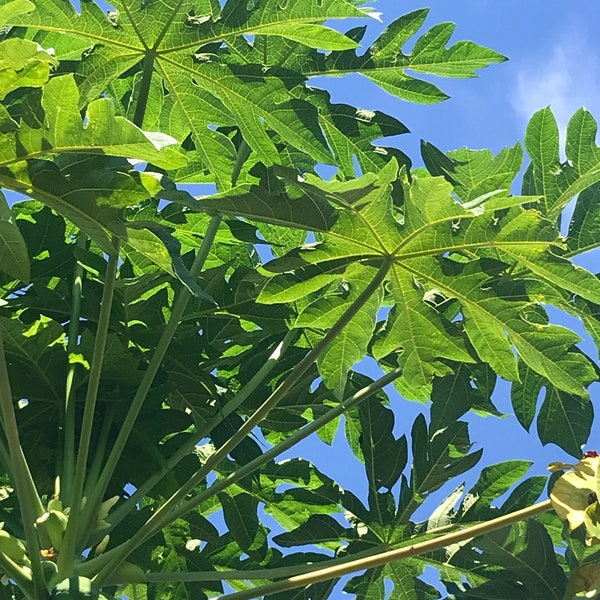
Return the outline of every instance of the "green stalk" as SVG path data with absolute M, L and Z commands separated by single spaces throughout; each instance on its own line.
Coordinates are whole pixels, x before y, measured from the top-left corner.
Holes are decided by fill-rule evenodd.
M 0 463 L 5 470 L 6 474 L 12 479 L 12 467 L 10 459 L 10 454 L 8 449 L 3 440 L 0 436 Z
M 180 505 L 170 517 L 169 521 L 159 524 L 162 528 L 171 521 L 184 515 L 203 502 L 213 497 L 223 490 L 251 474 L 259 468 L 294 446 L 310 435 L 314 433 L 349 409 L 359 404 L 390 383 L 400 376 L 402 372 L 401 368 L 397 368 L 358 391 L 348 399 L 341 402 L 330 410 L 266 452 L 237 469 L 228 476 L 215 482 L 211 487 L 197 494 Z
M 208 421 L 191 437 L 170 456 L 162 468 L 150 477 L 123 503 L 110 514 L 111 529 L 113 528 L 134 509 L 141 500 L 161 479 L 183 459 L 193 451 L 194 447 L 228 416 L 234 412 L 257 388 L 276 365 L 289 345 L 297 336 L 298 332 L 291 329 L 277 346 L 263 365 L 244 387 Z
M 174 572 L 146 573 L 145 582 L 149 583 L 172 582 L 197 582 L 218 580 L 222 581 L 268 579 L 273 579 L 298 575 L 314 571 L 315 564 L 306 564 L 272 568 L 245 570 L 228 570 L 224 571 Z M 378 554 L 381 550 L 371 548 L 371 549 L 349 556 L 324 561 L 316 563 L 322 567 L 339 565 L 346 563 L 361 557 L 366 557 Z M 378 548 L 386 545 L 382 544 Z
M 114 413 L 114 409 L 112 406 L 103 417 L 102 427 L 96 443 L 96 448 L 92 462 L 89 468 L 84 488 L 84 497 L 89 498 L 94 492 L 103 464 L 106 453 L 110 431 L 113 424 Z M 82 551 L 84 548 L 88 547 L 88 540 L 97 523 L 90 519 L 82 533 L 80 530 L 78 550 Z M 109 531 L 103 530 L 102 537 Z
M 205 477 L 217 465 L 246 437 L 291 390 L 322 353 L 330 346 L 333 341 L 383 283 L 393 262 L 393 258 L 386 257 L 375 276 L 337 322 L 329 330 L 316 346 L 303 358 L 286 378 L 265 401 L 244 423 L 234 435 L 209 457 L 205 464 L 151 516 L 148 520 L 127 542 L 123 543 L 117 557 L 104 566 L 94 579 L 100 583 L 109 575 L 115 567 L 146 539 L 161 528 L 164 524 L 172 521 L 172 513 L 176 510 L 177 506 Z
M 323 568 L 316 565 L 313 572 L 294 576 L 287 579 L 255 587 L 235 593 L 218 596 L 213 600 L 245 600 L 261 597 L 326 581 L 359 571 L 381 567 L 391 562 L 424 554 L 483 535 L 487 534 L 517 522 L 530 518 L 547 511 L 553 508 L 549 499 L 521 510 L 441 536 L 425 541 L 396 549 L 383 552 L 376 555 L 351 561 L 346 564 Z
M 36 598 L 30 574 L 25 571 L 23 567 L 20 566 L 4 554 L 0 552 L 0 570 L 7 575 L 11 579 L 15 581 L 19 589 L 24 594 L 28 600 L 33 600 Z
M 91 465 L 88 470 L 88 474 L 84 488 L 84 496 L 88 497 L 95 486 L 102 467 L 108 444 L 108 440 L 114 417 L 114 407 L 110 407 L 107 411 L 103 418 L 102 425 L 98 439 L 95 446 L 95 450 Z
M 184 313 L 191 296 L 187 290 L 182 289 L 174 304 L 171 314 L 132 402 L 104 468 L 90 497 L 83 516 L 84 532 L 89 531 L 96 512 L 102 501 L 106 490 L 140 411 Z M 211 218 L 201 245 L 190 271 L 192 277 L 197 278 L 202 270 L 215 239 L 222 220 L 222 215 L 216 215 Z M 235 185 L 244 164 L 251 152 L 250 146 L 243 139 L 238 149 L 236 162 L 233 169 L 231 181 Z
M 155 59 L 157 55 L 155 50 L 147 48 L 145 54 L 141 83 L 136 102 L 136 108 L 133 120 L 133 123 L 139 127 L 142 128 L 148 101 Z
M 57 469 L 57 473 L 61 473 L 60 487 L 61 499 L 65 505 L 69 505 L 71 501 L 75 469 L 75 441 L 76 419 L 76 409 L 74 389 L 74 381 L 77 369 L 77 364 L 70 364 L 67 375 L 65 389 L 64 424 L 62 442 L 63 447 L 62 468 Z M 75 352 L 78 345 L 79 323 L 81 312 L 81 305 L 84 270 L 81 264 L 77 262 L 74 269 L 71 299 L 71 308 L 68 332 L 68 344 L 67 351 L 69 355 Z M 88 237 L 80 230 L 77 240 L 77 247 L 85 247 Z
M 33 585 L 33 593 L 32 597 L 36 600 L 45 600 L 47 593 L 41 561 L 40 549 L 35 524 L 36 519 L 39 515 L 39 509 L 42 504 L 21 446 L 18 427 L 13 403 L 3 342 L 2 331 L 0 327 L 0 412 L 2 416 L 2 423 L 7 440 L 12 468 L 12 474 L 20 509 L 28 554 L 31 561 L 31 569 Z
M 135 424 L 138 415 L 144 403 L 181 319 L 192 295 L 187 290 L 182 289 L 174 304 L 170 317 L 163 331 L 157 346 L 129 408 L 97 483 L 91 491 L 82 518 L 82 532 L 88 531 L 90 524 L 94 519 L 119 460 Z M 193 277 L 197 277 L 201 270 L 209 253 L 221 222 L 222 216 L 214 216 L 209 223 L 204 239 L 190 271 Z
M 109 255 L 94 347 L 85 402 L 85 405 L 74 476 L 70 514 L 58 562 L 59 573 L 66 578 L 72 574 L 77 548 L 78 534 L 81 523 L 80 517 L 83 499 L 83 491 L 91 442 L 95 410 L 103 363 L 118 266 L 120 242 L 117 238 L 113 238 L 113 252 Z

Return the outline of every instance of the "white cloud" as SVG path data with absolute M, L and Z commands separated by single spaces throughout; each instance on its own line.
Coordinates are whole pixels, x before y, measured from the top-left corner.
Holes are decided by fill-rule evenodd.
M 542 56 L 538 56 L 523 66 L 517 74 L 514 92 L 511 103 L 518 116 L 526 123 L 537 110 L 549 105 L 558 121 L 559 127 L 563 136 L 570 118 L 577 109 L 584 105 L 600 121 L 600 80 L 598 76 L 599 58 L 594 48 L 584 39 L 580 31 L 565 34 L 557 41 L 551 51 Z

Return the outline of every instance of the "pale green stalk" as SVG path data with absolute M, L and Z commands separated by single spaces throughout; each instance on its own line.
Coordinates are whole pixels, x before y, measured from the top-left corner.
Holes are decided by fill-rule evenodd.
M 95 450 L 91 465 L 88 470 L 88 474 L 84 488 L 84 496 L 88 497 L 95 486 L 104 462 L 111 428 L 113 423 L 115 408 L 111 407 L 104 416 L 100 432 L 95 446 Z
M 428 553 L 487 534 L 517 522 L 530 518 L 552 509 L 550 499 L 509 514 L 422 542 L 383 552 L 372 556 L 351 561 L 345 564 L 323 568 L 318 565 L 314 565 L 313 572 L 294 576 L 283 580 L 255 587 L 235 593 L 218 596 L 214 600 L 245 600 L 262 597 L 289 590 L 307 586 L 337 578 L 360 571 L 384 566 L 392 562 Z
M 83 517 L 84 533 L 90 530 L 91 524 L 102 501 L 106 490 L 137 418 L 178 326 L 184 314 L 191 296 L 187 290 L 182 289 L 174 304 L 171 314 L 131 404 L 113 447 L 95 487 L 88 501 Z M 192 277 L 197 278 L 201 272 L 214 242 L 222 219 L 222 215 L 216 215 L 211 218 L 201 245 L 190 271 Z M 244 163 L 252 151 L 243 139 L 238 149 L 237 157 L 232 174 L 232 186 L 236 183 Z
M 23 592 L 28 600 L 35 600 L 36 597 L 34 591 L 33 583 L 31 579 L 31 574 L 27 572 L 10 558 L 0 552 L 0 570 L 16 583 L 22 593 Z
M 118 266 L 120 243 L 119 239 L 113 238 L 113 250 L 108 259 L 98 322 L 89 377 L 77 457 L 70 509 L 70 516 L 58 561 L 59 573 L 67 578 L 72 574 L 77 548 L 78 534 L 81 523 L 80 515 L 83 501 L 83 491 L 92 436 L 95 409 L 103 364 Z
M 349 409 L 359 404 L 396 379 L 402 374 L 402 369 L 397 368 L 359 390 L 348 399 L 344 400 L 317 419 L 313 421 L 269 450 L 242 466 L 226 477 L 217 481 L 209 488 L 188 499 L 178 507 L 170 517 L 169 522 L 184 515 L 197 506 L 245 477 L 252 474 L 259 468 L 277 457 L 329 423 Z M 165 526 L 168 522 L 160 525 Z
M 132 431 L 139 413 L 144 403 L 181 319 L 192 295 L 186 290 L 182 288 L 175 302 L 169 319 L 164 329 L 151 359 L 129 408 L 107 460 L 95 486 L 90 492 L 82 519 L 83 527 L 81 531 L 83 533 L 89 530 L 90 524 L 95 519 L 98 508 L 102 502 L 107 488 L 126 444 Z M 197 277 L 201 271 L 217 233 L 222 216 L 216 216 L 211 219 L 201 246 L 190 271 L 193 277 Z
M 125 557 L 165 524 L 173 519 L 168 515 L 176 510 L 178 505 L 206 476 L 217 465 L 246 437 L 293 388 L 321 354 L 325 352 L 339 334 L 383 283 L 393 262 L 392 257 L 386 257 L 374 278 L 359 295 L 340 318 L 329 330 L 316 346 L 301 360 L 286 378 L 255 412 L 249 417 L 233 436 L 209 457 L 204 465 L 152 515 L 144 525 L 126 542 L 120 546 L 115 558 L 102 568 L 94 580 L 100 584 Z
M 65 505 L 70 505 L 72 494 L 75 466 L 75 449 L 76 411 L 74 387 L 74 381 L 77 369 L 77 364 L 71 362 L 68 369 L 65 388 L 65 402 L 62 435 L 63 452 L 61 469 L 57 469 L 57 473 L 61 473 L 60 486 L 61 499 Z M 79 334 L 79 323 L 81 312 L 81 303 L 84 271 L 82 266 L 78 261 L 74 269 L 71 299 L 71 308 L 68 332 L 68 344 L 67 351 L 69 355 L 75 352 L 78 345 L 77 339 Z M 77 247 L 85 247 L 87 236 L 80 230 L 77 240 Z
M 39 543 L 35 526 L 35 522 L 40 513 L 41 501 L 34 482 L 21 446 L 9 379 L 3 342 L 3 335 L 0 327 L 0 412 L 2 416 L 2 423 L 7 440 L 12 468 L 12 477 L 19 503 L 28 554 L 30 556 L 33 587 L 32 597 L 36 600 L 45 600 L 47 593 L 44 582 Z
M 173 468 L 183 459 L 193 451 L 194 447 L 228 416 L 234 412 L 257 388 L 276 365 L 289 345 L 298 335 L 298 330 L 290 330 L 257 372 L 239 392 L 226 404 L 218 410 L 217 414 L 208 421 L 198 430 L 169 457 L 162 468 L 140 485 L 130 497 L 110 514 L 111 529 L 113 528 L 134 509 L 144 496 Z

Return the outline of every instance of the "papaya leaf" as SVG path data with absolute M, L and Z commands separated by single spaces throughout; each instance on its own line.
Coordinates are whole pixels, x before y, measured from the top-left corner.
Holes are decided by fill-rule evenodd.
M 15 221 L 14 216 L 7 203 L 4 195 L 0 191 L 0 270 L 6 273 L 13 278 L 20 280 L 24 283 L 28 283 L 30 279 L 30 261 L 26 243 Z
M 562 600 L 567 583 L 566 575 L 558 562 L 551 539 L 544 526 L 533 519 L 529 519 L 485 536 L 481 536 L 470 542 L 452 556 L 450 562 L 457 565 L 464 564 L 485 564 L 485 568 L 478 571 L 487 575 L 488 581 L 467 591 L 466 598 L 497 598 L 504 597 L 517 598 Z
M 279 154 L 269 132 L 273 130 L 286 145 L 324 163 L 333 163 L 332 150 L 343 160 L 345 173 L 350 173 L 349 153 L 356 154 L 363 169 L 381 165 L 381 158 L 342 121 L 349 109 L 342 107 L 322 111 L 322 94 L 305 86 L 307 77 L 318 75 L 336 76 L 351 71 L 357 71 L 392 93 L 416 102 L 437 102 L 448 97 L 434 85 L 407 74 L 407 70 L 446 77 L 473 77 L 476 69 L 504 60 L 504 56 L 470 42 L 458 42 L 446 48 L 455 25 L 448 23 L 435 26 L 418 38 L 410 55 L 401 50 L 423 23 L 428 11 L 416 11 L 392 24 L 365 53 L 355 54 L 362 37 L 356 30 L 343 34 L 325 25 L 330 20 L 375 16 L 345 0 L 309 1 L 299 6 L 274 0 L 252 3 L 230 0 L 222 6 L 212 0 L 173 2 L 166 6 L 122 0 L 114 3 L 116 10 L 105 16 L 94 2 L 83 4 L 80 15 L 63 0 L 49 0 L 29 15 L 14 15 L 9 23 L 30 28 L 31 37 L 44 46 L 53 47 L 59 60 L 81 59 L 78 75 L 81 79 L 81 106 L 96 98 L 115 83 L 118 93 L 118 79 L 145 64 L 143 83 L 165 106 L 164 114 L 174 121 L 185 138 L 189 133 L 194 147 L 190 158 L 198 172 L 213 173 L 222 189 L 229 187 L 226 176 L 218 169 L 231 159 L 224 161 L 227 139 L 213 128 L 237 126 L 258 158 L 265 164 L 280 163 Z M 161 85 L 153 87 L 151 80 L 158 78 L 169 93 L 164 96 Z M 126 111 L 129 100 L 121 95 L 116 97 Z M 403 156 L 389 149 L 389 155 Z M 146 110 L 148 120 L 154 117 Z
M 556 120 L 550 108 L 546 108 L 535 113 L 529 122 L 525 139 L 525 145 L 532 161 L 524 181 L 524 193 L 543 195 L 542 212 L 550 218 L 556 218 L 571 199 L 600 180 L 600 150 L 595 143 L 597 123 L 590 113 L 584 108 L 579 109 L 570 119 L 567 129 L 566 152 L 566 162 L 562 161 L 559 154 L 559 132 Z M 576 238 L 577 228 L 572 233 Z
M 573 456 L 578 456 L 590 433 L 594 415 L 593 406 L 588 396 L 581 396 L 564 392 L 552 385 L 548 380 L 520 362 L 519 367 L 520 381 L 513 383 L 511 387 L 511 401 L 517 418 L 523 427 L 528 431 L 536 415 L 538 402 L 541 394 L 543 400 L 536 421 L 539 438 L 544 444 L 555 443 Z
M 446 361 L 475 362 L 468 345 L 504 379 L 519 381 L 517 357 L 565 393 L 586 396 L 585 387 L 595 379 L 595 371 L 586 357 L 572 349 L 580 338 L 567 329 L 547 322 L 534 298 L 529 298 L 524 286 L 528 279 L 545 282 L 550 286 L 585 295 L 589 300 L 600 298 L 600 281 L 554 253 L 561 241 L 555 228 L 536 211 L 515 207 L 497 217 L 494 210 L 467 210 L 451 198 L 451 184 L 438 177 L 414 177 L 410 184 L 404 180 L 404 205 L 399 216 L 391 200 L 392 184 L 398 180 L 393 161 L 380 171 L 348 182 L 322 182 L 307 174 L 301 181 L 284 170 L 277 171 L 285 177 L 285 192 L 268 203 L 268 190 L 258 183 L 250 196 L 245 186 L 202 202 L 202 206 L 269 222 L 292 222 L 292 211 L 304 212 L 303 226 L 323 234 L 315 242 L 265 265 L 268 270 L 286 272 L 264 286 L 260 298 L 272 303 L 273 298 L 290 300 L 325 287 L 325 273 L 333 267 L 339 272 L 345 262 L 376 266 L 387 256 L 394 257 L 383 305 L 392 305 L 385 323 L 377 330 L 370 347 L 373 356 L 385 364 L 398 364 L 405 371 L 396 384 L 405 396 L 427 398 L 433 377 L 447 375 L 453 369 Z M 365 267 L 354 266 L 336 277 L 342 290 L 325 295 L 302 307 L 297 326 L 329 327 L 341 312 L 347 293 L 364 285 Z M 345 365 L 340 359 L 345 349 L 319 361 L 327 384 L 339 389 L 342 373 L 353 365 L 349 356 Z M 516 279 L 505 269 L 516 264 L 529 276 Z M 446 318 L 442 309 L 455 300 L 459 308 Z M 316 208 L 315 216 L 329 214 L 327 222 L 315 218 L 309 226 L 306 218 Z M 354 343 L 353 360 L 359 360 L 362 350 Z M 287 292 L 277 291 L 290 284 L 293 276 L 296 282 Z M 552 333 L 552 343 L 546 345 L 544 333 Z M 367 335 L 372 325 L 358 327 Z M 372 297 L 373 311 L 378 301 Z M 338 375 L 331 374 L 342 365 Z
M 20 39 L 7 39 L 0 42 L 0 51 L 2 58 L 0 62 L 0 100 L 13 91 L 19 88 L 30 87 L 41 87 L 49 80 L 51 68 L 58 66 L 58 61 L 32 41 Z

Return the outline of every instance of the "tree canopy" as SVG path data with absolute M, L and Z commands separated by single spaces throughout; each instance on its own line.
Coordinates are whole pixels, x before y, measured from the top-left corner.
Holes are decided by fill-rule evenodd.
M 311 77 L 358 73 L 404 101 L 428 104 L 444 101 L 443 77 L 466 78 L 506 57 L 470 41 L 452 41 L 453 23 L 428 24 L 426 8 L 391 21 L 371 45 L 360 44 L 379 15 L 356 0 L 113 0 L 111 9 L 83 0 L 79 11 L 67 0 L 7 0 L 0 7 L 0 187 L 23 195 L 14 203 L 0 193 L 0 521 L 0 598 L 116 598 L 176 600 L 222 597 L 326 600 L 343 575 L 343 590 L 359 599 L 547 599 L 595 598 L 600 573 L 598 455 L 583 452 L 594 416 L 588 387 L 599 378 L 596 360 L 581 349 L 579 335 L 548 317 L 553 308 L 578 318 L 595 344 L 600 343 L 600 280 L 572 260 L 600 245 L 600 156 L 595 119 L 582 108 L 569 121 L 564 149 L 551 108 L 535 113 L 521 143 L 500 151 L 462 149 L 445 152 L 423 141 L 418 169 L 391 138 L 409 131 L 391 114 L 333 102 L 328 92 L 311 85 Z M 555 475 L 525 477 L 531 461 L 523 459 L 480 467 L 475 485 L 465 490 L 464 474 L 477 467 L 484 449 L 474 449 L 464 414 L 499 415 L 491 396 L 499 380 L 509 381 L 514 418 L 574 457 L 573 463 L 551 465 Z M 312 435 L 329 445 L 340 434 L 361 464 L 367 497 L 339 487 L 335 472 L 292 455 L 296 444 Z M 424 411 L 411 423 L 398 423 L 404 402 L 421 400 Z M 426 567 L 437 569 L 439 586 L 421 577 Z M 367 356 L 375 366 L 368 377 L 357 367 Z M 198 196 L 193 184 L 212 184 L 215 192 Z M 571 217 L 563 211 L 576 198 Z M 336 173 L 322 177 L 323 164 Z

